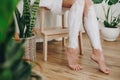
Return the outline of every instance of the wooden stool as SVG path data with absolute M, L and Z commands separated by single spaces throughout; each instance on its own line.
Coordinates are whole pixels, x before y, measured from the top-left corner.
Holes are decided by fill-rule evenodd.
M 44 7 L 40 7 L 40 35 L 42 36 L 43 40 L 43 47 L 44 61 L 47 61 L 47 52 L 48 44 L 47 43 L 49 39 L 63 38 L 62 39 L 62 44 L 64 48 L 66 41 L 65 43 L 65 38 L 68 37 L 68 28 L 65 27 L 64 22 L 65 22 L 64 17 L 64 13 L 62 16 L 62 27 L 54 27 L 56 26 L 52 27 L 47 27 L 46 29 L 44 25 L 45 23 L 45 13 L 44 15 L 45 11 L 50 11 L 50 10 Z M 82 32 L 80 32 L 78 38 L 79 36 L 78 40 L 79 38 L 79 44 L 80 52 L 81 56 L 83 52 L 82 51 L 83 46 L 82 45 Z

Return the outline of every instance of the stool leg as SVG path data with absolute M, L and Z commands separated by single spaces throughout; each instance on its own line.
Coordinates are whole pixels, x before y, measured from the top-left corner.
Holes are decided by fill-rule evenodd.
M 47 46 L 48 48 L 47 43 L 47 37 L 44 38 L 43 47 L 44 59 L 44 61 L 47 61 Z
M 66 39 L 64 38 L 62 38 L 62 47 L 64 51 L 65 49 L 66 43 Z
M 62 39 L 62 46 L 63 50 L 65 50 L 66 42 L 66 40 L 64 36 Z M 65 26 L 65 15 L 63 13 L 62 18 L 62 27 L 64 30 Z
M 79 45 L 80 55 L 83 55 L 83 45 L 82 36 L 82 32 L 79 32 L 78 40 L 79 38 L 78 42 L 79 40 Z

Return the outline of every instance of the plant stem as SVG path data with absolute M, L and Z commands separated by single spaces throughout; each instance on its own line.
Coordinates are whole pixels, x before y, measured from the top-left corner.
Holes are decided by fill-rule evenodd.
M 105 15 L 104 15 L 107 20 L 107 17 L 105 9 L 103 5 L 101 3 L 101 5 L 103 9 L 103 11 Z
M 108 6 L 107 15 L 106 19 L 107 19 L 108 22 L 109 18 L 111 6 Z

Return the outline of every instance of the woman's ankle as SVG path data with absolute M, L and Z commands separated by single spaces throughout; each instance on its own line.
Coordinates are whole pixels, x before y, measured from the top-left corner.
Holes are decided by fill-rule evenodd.
M 69 48 L 69 46 L 66 50 L 67 52 L 72 53 L 78 53 L 79 50 L 76 48 Z
M 99 49 L 93 49 L 93 53 L 94 55 L 98 55 L 102 54 L 102 51 Z

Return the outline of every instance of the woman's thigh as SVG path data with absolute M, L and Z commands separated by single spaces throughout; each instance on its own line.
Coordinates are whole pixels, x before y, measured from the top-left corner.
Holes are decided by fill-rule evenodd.
M 90 6 L 94 4 L 93 3 L 92 0 L 85 0 L 84 13 L 84 15 L 86 15 Z
M 71 8 L 71 7 L 75 1 L 76 0 L 63 0 L 62 7 L 67 8 Z

